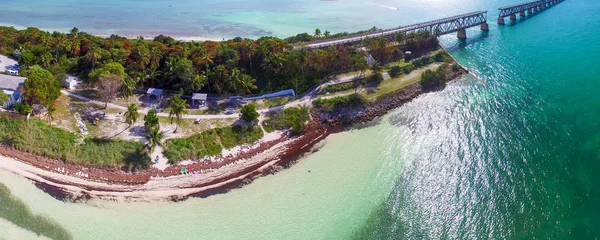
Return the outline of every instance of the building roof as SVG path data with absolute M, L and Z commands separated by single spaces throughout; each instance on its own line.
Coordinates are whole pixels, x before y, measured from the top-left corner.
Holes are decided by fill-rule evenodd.
M 26 79 L 27 78 L 22 77 L 6 75 L 0 74 L 0 89 L 2 89 L 16 91 L 23 85 Z
M 79 79 L 75 77 L 70 75 L 67 75 L 66 80 L 64 80 L 68 83 L 75 82 L 76 84 L 78 80 Z
M 161 96 L 163 92 L 163 89 L 161 89 L 149 88 L 147 92 L 147 94 L 158 96 Z
M 206 101 L 207 99 L 207 94 L 198 93 L 194 93 L 192 97 L 193 100 L 199 100 Z

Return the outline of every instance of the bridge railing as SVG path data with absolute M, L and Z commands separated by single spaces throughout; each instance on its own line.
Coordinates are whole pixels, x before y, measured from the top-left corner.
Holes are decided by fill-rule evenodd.
M 312 48 L 320 48 L 335 45 L 343 44 L 353 42 L 361 41 L 366 38 L 373 38 L 381 36 L 386 36 L 390 35 L 395 34 L 401 31 L 410 31 L 428 26 L 447 22 L 468 17 L 479 15 L 488 13 L 486 11 L 477 11 L 479 12 L 474 12 L 440 19 L 403 26 L 398 27 L 394 28 L 386 29 L 354 35 L 350 35 L 342 37 L 318 40 L 304 43 L 305 46 Z M 349 39 L 346 41 L 340 41 L 345 39 Z

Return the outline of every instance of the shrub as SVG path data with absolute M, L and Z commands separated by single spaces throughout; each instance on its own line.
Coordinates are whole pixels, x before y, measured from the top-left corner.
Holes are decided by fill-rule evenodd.
M 331 93 L 339 92 L 355 88 L 363 84 L 362 81 L 353 81 L 355 82 L 350 82 L 337 84 L 329 85 L 322 89 L 322 92 Z
M 256 106 L 253 104 L 248 104 L 244 106 L 243 106 L 241 110 L 241 119 L 248 122 L 254 122 L 258 120 L 259 114 L 256 110 Z
M 268 132 L 272 132 L 276 130 L 282 130 L 287 128 L 291 128 L 293 134 L 299 134 L 303 132 L 306 126 L 306 122 L 310 119 L 308 108 L 301 108 L 291 107 L 283 110 L 263 122 L 264 129 Z
M 390 76 L 394 78 L 400 76 L 400 73 L 401 75 L 403 71 L 402 67 L 398 66 L 394 66 L 390 69 L 389 74 Z
M 420 68 L 424 66 L 426 66 L 434 62 L 434 61 L 431 57 L 425 56 L 423 57 L 422 57 L 413 61 L 412 64 L 413 64 L 415 68 Z
M 32 113 L 33 110 L 31 106 L 27 104 L 21 103 L 19 102 L 14 104 L 13 107 L 16 111 L 23 115 L 27 115 Z
M 458 63 L 455 63 L 451 65 L 451 70 L 454 72 L 458 71 L 460 69 L 460 65 L 459 67 Z
M 444 51 L 439 51 L 441 52 L 437 52 L 434 56 L 435 62 L 445 62 L 449 57 L 448 53 Z
M 347 96 L 340 96 L 328 99 L 324 99 L 320 98 L 313 101 L 313 105 L 317 108 L 321 108 L 330 110 L 342 108 L 347 107 L 354 107 L 366 105 L 367 101 L 363 96 L 355 93 Z
M 404 74 L 408 74 L 414 70 L 415 68 L 413 64 L 408 64 L 402 67 L 402 71 Z
M 428 88 L 437 86 L 443 84 L 446 80 L 445 68 L 444 66 L 440 66 L 436 71 L 428 70 L 424 71 L 421 76 L 421 84 L 424 88 Z

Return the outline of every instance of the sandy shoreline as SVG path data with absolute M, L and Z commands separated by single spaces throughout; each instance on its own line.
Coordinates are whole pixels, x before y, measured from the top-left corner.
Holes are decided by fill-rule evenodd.
M 124 182 L 119 178 L 115 179 L 111 176 L 101 177 L 95 177 L 97 169 L 70 166 L 59 161 L 46 159 L 5 148 L 0 149 L 0 168 L 31 180 L 39 187 L 48 193 L 58 198 L 71 200 L 95 198 L 114 200 L 155 201 L 169 200 L 173 201 L 185 199 L 191 196 L 198 196 L 203 197 L 225 192 L 249 182 L 255 177 L 268 173 L 276 166 L 286 165 L 300 155 L 311 150 L 312 146 L 319 142 L 333 131 L 322 129 L 313 124 L 307 134 L 294 138 L 289 138 L 283 135 L 279 138 L 272 141 L 256 144 L 246 151 L 227 157 L 220 161 L 221 167 L 212 167 L 208 164 L 198 162 L 188 165 L 193 172 L 197 170 L 198 174 L 180 175 L 179 170 L 182 166 L 170 167 L 164 171 L 154 169 L 132 174 L 124 173 L 119 176 L 132 179 Z

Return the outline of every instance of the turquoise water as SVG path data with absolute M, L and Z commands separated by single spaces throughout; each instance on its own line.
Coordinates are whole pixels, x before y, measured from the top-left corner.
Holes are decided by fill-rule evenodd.
M 460 44 L 453 35 L 440 38 L 459 60 L 485 81 L 487 86 L 469 77 L 448 85 L 444 90 L 423 95 L 381 119 L 375 126 L 331 136 L 320 151 L 303 159 L 290 169 L 260 179 L 245 187 L 226 194 L 176 203 L 119 203 L 98 201 L 82 204 L 60 202 L 43 193 L 26 180 L 5 172 L 0 172 L 0 182 L 5 184 L 35 212 L 46 215 L 64 225 L 76 239 L 160 239 L 171 238 L 216 239 L 466 239 L 476 238 L 511 239 L 519 238 L 558 239 L 591 239 L 600 236 L 600 174 L 600 93 L 600 69 L 597 62 L 600 50 L 600 2 L 593 0 L 568 0 L 530 18 L 504 26 L 490 25 L 489 34 L 483 34 L 476 29 L 468 30 L 469 40 Z M 519 1 L 406 0 L 382 2 L 381 5 L 403 5 L 402 15 L 383 7 L 369 11 L 365 2 L 341 1 L 333 5 L 348 9 L 361 5 L 365 10 L 355 10 L 351 15 L 362 16 L 361 26 L 375 25 L 392 14 L 402 26 L 412 17 L 423 20 L 478 9 L 492 9 Z M 288 7 L 291 2 L 279 7 L 290 16 L 271 19 L 273 25 L 291 23 L 289 28 L 312 28 L 306 19 L 326 19 L 322 12 L 311 12 L 310 17 L 291 12 Z M 348 20 L 332 9 L 338 20 L 326 24 L 345 26 L 356 24 L 357 18 Z M 269 1 L 261 1 L 263 10 L 255 10 L 256 19 L 248 19 L 247 24 L 259 22 L 260 11 L 269 11 Z M 10 226 L 0 228 L 15 236 L 23 232 Z M 232 22 L 245 15 L 220 17 Z M 496 14 L 492 10 L 489 15 L 492 23 Z M 326 3 L 310 1 L 314 5 Z
M 474 0 L 456 2 L 448 0 L 352 0 L 329 1 L 309 0 L 182 0 L 178 1 L 166 0 L 55 0 L 51 1 L 39 0 L 27 1 L 3 1 L 0 11 L 0 24 L 23 27 L 32 26 L 49 30 L 67 31 L 75 26 L 84 31 L 101 35 L 118 34 L 128 36 L 153 36 L 161 34 L 183 37 L 197 37 L 213 39 L 230 38 L 238 36 L 255 38 L 266 35 L 286 37 L 302 32 L 314 32 L 315 28 L 336 32 L 364 30 L 373 27 L 387 28 L 459 14 L 511 3 L 519 2 L 516 0 L 501 1 L 497 0 L 483 2 Z

